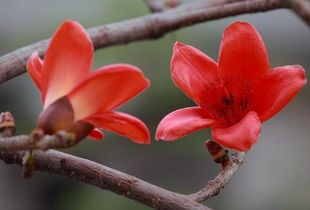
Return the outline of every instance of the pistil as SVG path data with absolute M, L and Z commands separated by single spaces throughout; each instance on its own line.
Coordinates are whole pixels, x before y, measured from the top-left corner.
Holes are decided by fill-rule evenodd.
M 218 123 L 220 127 L 229 127 L 238 122 L 244 117 L 249 110 L 249 101 L 252 90 L 250 83 L 237 78 L 226 78 L 219 78 L 209 85 L 209 86 L 206 90 L 206 101 L 204 107 L 212 113 L 213 117 Z

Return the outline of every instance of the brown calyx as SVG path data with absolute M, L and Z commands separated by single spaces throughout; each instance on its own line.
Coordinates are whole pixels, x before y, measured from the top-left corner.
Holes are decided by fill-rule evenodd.
M 75 121 L 74 116 L 74 111 L 72 106 L 70 102 L 66 96 L 65 96 L 55 101 L 55 102 L 50 105 L 44 110 L 43 110 L 38 119 L 37 127 L 43 130 L 44 134 L 48 134 L 51 135 L 56 133 L 60 131 L 65 131 L 69 133 L 74 133 L 77 141 L 81 140 L 87 136 L 91 132 L 94 127 L 91 124 L 80 121 Z
M 228 151 L 226 150 L 221 146 L 217 143 L 211 140 L 207 140 L 205 144 L 209 152 L 212 157 L 213 160 L 217 163 L 218 163 L 222 164 L 228 157 Z

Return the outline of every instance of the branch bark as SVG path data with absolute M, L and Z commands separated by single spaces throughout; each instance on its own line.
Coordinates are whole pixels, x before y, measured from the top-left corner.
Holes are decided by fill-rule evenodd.
M 93 185 L 100 188 L 108 190 L 129 198 L 156 209 L 178 209 L 182 210 L 189 209 L 210 209 L 204 205 L 198 204 L 218 194 L 222 188 L 224 188 L 243 162 L 244 153 L 234 153 L 230 159 L 225 151 L 216 143 L 212 143 L 216 149 L 210 152 L 216 162 L 220 163 L 223 166 L 221 172 L 203 188 L 197 192 L 189 195 L 175 193 L 151 184 L 137 178 L 88 160 L 77 157 L 60 152 L 50 150 L 46 152 L 38 151 L 34 151 L 34 161 L 32 161 L 30 175 L 35 171 L 41 171 L 60 175 Z M 41 144 L 36 144 L 26 135 L 19 136 L 0 138 L 0 159 L 9 164 L 16 164 L 24 167 L 24 171 L 28 168 L 24 166 L 28 153 L 24 151 L 14 151 L 22 149 L 46 149 L 54 147 L 63 147 L 69 139 L 67 134 L 60 137 L 56 135 L 51 136 L 47 135 L 40 138 Z M 7 134 L 6 129 L 12 128 L 8 126 L 1 132 Z
M 64 132 L 58 132 L 57 134 L 51 135 L 45 135 L 38 133 L 33 134 L 29 136 L 28 135 L 24 135 L 9 137 L 0 137 L 0 150 L 12 151 L 21 150 L 32 150 L 36 149 L 41 150 L 45 150 L 53 148 L 53 149 L 58 148 L 68 148 L 73 146 L 77 143 L 79 143 L 75 141 L 75 136 L 72 134 Z
M 64 132 L 53 135 L 43 135 L 42 132 L 34 131 L 29 137 L 25 135 L 10 137 L 14 133 L 15 123 L 13 116 L 8 112 L 0 113 L 0 159 L 9 164 L 15 163 L 23 167 L 23 177 L 31 177 L 34 171 L 43 171 L 64 176 L 102 188 L 132 199 L 156 209 L 177 209 L 184 210 L 188 209 L 207 210 L 211 209 L 189 198 L 185 195 L 172 192 L 143 181 L 137 178 L 91 161 L 63 153 L 51 150 L 46 152 L 38 151 L 31 152 L 19 151 L 14 151 L 22 149 L 26 150 L 41 149 L 47 149 L 53 147 L 62 147 L 68 145 L 67 142 L 71 142 L 75 136 L 68 135 Z
M 286 0 L 287 5 L 309 26 L 310 26 L 310 2 L 306 0 Z
M 197 192 L 190 195 L 188 196 L 193 200 L 194 200 L 198 202 L 202 202 L 207 200 L 219 194 L 221 190 L 222 189 L 227 185 L 229 181 L 237 171 L 243 162 L 244 158 L 244 153 L 238 152 L 232 155 L 230 159 L 223 162 L 222 165 L 222 171 L 212 180 L 208 181 L 208 184 L 203 188 Z
M 60 131 L 53 135 L 44 135 L 43 131 L 39 129 L 34 129 L 28 137 L 28 135 L 12 136 L 15 131 L 15 120 L 10 112 L 2 112 L 0 115 L 0 150 L 12 151 L 21 150 L 32 150 L 36 149 L 43 150 L 59 148 L 69 148 L 80 142 L 75 140 L 76 139 L 74 134 L 63 131 Z
M 282 0 L 252 0 L 226 1 L 222 0 L 215 4 L 211 4 L 206 1 L 181 5 L 174 9 L 172 9 L 159 13 L 152 14 L 141 17 L 110 24 L 94 27 L 87 30 L 93 42 L 96 49 L 114 45 L 125 44 L 130 42 L 148 39 L 156 39 L 161 37 L 169 32 L 188 26 L 210 20 L 248 13 L 262 12 L 280 8 L 284 8 L 288 7 L 287 2 Z M 19 49 L 5 55 L 0 58 L 0 83 L 1 83 L 25 72 L 25 65 L 29 57 L 33 52 L 38 51 L 40 56 L 44 56 L 44 52 L 50 40 L 47 39 Z
M 35 161 L 35 170 L 63 176 L 96 186 L 102 189 L 109 190 L 125 197 L 135 200 L 152 208 L 159 209 L 170 209 L 187 210 L 191 209 L 200 210 L 210 210 L 209 208 L 189 198 L 188 196 L 172 192 L 156 186 L 129 175 L 91 161 L 60 152 L 51 150 L 44 152 L 37 151 L 34 153 Z M 25 152 L 20 151 L 16 152 L 12 152 L 0 151 L 0 159 L 4 161 L 8 164 L 17 164 L 22 166 L 22 162 Z
M 91 161 L 63 153 L 50 150 L 46 152 L 36 151 L 32 157 L 31 164 L 27 164 L 29 153 L 24 151 L 17 150 L 35 150 L 33 149 L 46 150 L 52 148 L 64 148 L 72 146 L 72 141 L 74 144 L 74 136 L 62 132 L 52 135 L 44 135 L 39 131 L 35 131 L 29 136 L 25 135 L 9 137 L 14 134 L 15 126 L 14 119 L 10 113 L 6 112 L 0 114 L 0 125 L 1 129 L 0 136 L 0 159 L 9 164 L 17 164 L 23 166 L 23 172 L 24 176 L 30 177 L 34 171 L 42 171 L 60 175 L 75 179 L 116 193 L 135 200 L 153 208 L 160 209 L 210 209 L 198 203 L 200 203 L 218 194 L 223 187 L 228 183 L 243 161 L 243 153 L 236 153 L 229 159 L 227 152 L 221 146 L 214 142 L 208 141 L 206 145 L 215 162 L 222 164 L 222 170 L 216 178 L 208 182 L 206 186 L 197 192 L 190 195 L 184 195 L 172 192 L 143 181 L 137 178 L 112 169 Z
M 208 141 L 206 145 L 214 160 L 222 165 L 222 170 L 218 176 L 213 180 L 208 182 L 208 185 L 196 193 L 190 195 L 186 195 L 175 193 L 151 184 L 129 175 L 88 160 L 52 150 L 46 152 L 38 151 L 31 153 L 23 151 L 15 151 L 18 150 L 49 149 L 54 147 L 67 147 L 75 139 L 71 135 L 61 132 L 54 135 L 44 135 L 39 131 L 35 131 L 29 136 L 25 135 L 9 137 L 14 134 L 15 126 L 15 121 L 10 112 L 2 112 L 0 116 L 0 159 L 9 164 L 17 164 L 23 167 L 23 173 L 24 177 L 31 177 L 34 171 L 43 171 L 64 176 L 102 188 L 132 199 L 156 209 L 174 209 L 187 210 L 185 209 L 209 210 L 209 208 L 199 203 L 202 202 L 215 195 L 226 185 L 243 161 L 243 156 L 237 156 L 231 161 L 226 152 L 221 146 L 214 142 Z

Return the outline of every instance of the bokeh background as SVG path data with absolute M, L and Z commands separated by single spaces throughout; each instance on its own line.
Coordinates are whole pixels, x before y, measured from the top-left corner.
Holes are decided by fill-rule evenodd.
M 158 40 L 138 42 L 126 45 L 106 48 L 96 51 L 94 68 L 111 63 L 130 63 L 141 67 L 152 84 L 151 88 L 134 100 L 124 106 L 122 110 L 139 117 L 147 123 L 153 136 L 158 123 L 164 115 L 176 109 L 194 104 L 178 89 L 174 86 L 170 78 L 169 65 L 173 43 L 177 40 L 194 46 L 216 59 L 223 29 L 234 20 L 244 20 L 252 22 L 261 34 L 268 48 L 271 66 L 302 64 L 306 70 L 310 71 L 310 28 L 289 10 L 282 9 L 265 13 L 245 15 L 208 22 L 179 30 Z M 233 210 L 248 209 L 254 210 L 265 209 L 279 210 L 288 209 L 309 209 L 310 201 L 310 165 L 309 161 L 310 137 L 309 109 L 310 103 L 310 89 L 307 85 L 300 94 L 279 114 L 264 124 L 262 134 L 259 141 L 247 155 L 244 164 L 220 195 L 208 201 L 207 205 L 215 209 L 229 209 Z M 124 138 L 108 133 L 103 141 L 97 142 L 86 140 L 75 147 L 64 151 L 100 163 L 133 175 L 157 185 L 182 193 L 192 193 L 206 184 L 207 180 L 216 175 L 219 169 L 211 160 L 204 146 L 204 142 L 211 135 L 207 129 L 177 141 L 169 143 L 152 141 L 152 145 L 137 145 Z M 50 37 L 63 20 L 68 18 L 76 20 L 87 28 L 101 24 L 110 23 L 150 13 L 142 0 L 125 1 L 121 0 L 69 0 L 65 1 L 33 0 L 0 0 L 0 56 L 36 41 Z M 66 210 L 70 209 L 81 210 L 114 209 L 148 209 L 145 206 L 107 191 L 62 177 L 37 172 L 30 180 L 21 178 L 21 168 L 15 165 L 9 166 L 0 161 L 0 209 L 13 210 Z M 0 111 L 10 110 L 14 115 L 17 123 L 18 134 L 28 133 L 34 128 L 37 116 L 42 108 L 38 91 L 28 75 L 24 74 L 0 85 Z

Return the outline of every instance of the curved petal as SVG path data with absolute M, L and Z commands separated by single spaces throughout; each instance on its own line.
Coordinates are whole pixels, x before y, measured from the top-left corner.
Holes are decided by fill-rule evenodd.
M 215 141 L 221 145 L 225 147 L 241 151 L 248 151 L 254 143 L 256 143 L 258 139 L 261 129 L 261 123 L 258 116 L 255 112 L 251 111 L 240 121 L 231 127 L 225 128 L 216 127 L 212 128 L 212 136 L 214 140 Z
M 127 114 L 119 112 L 108 112 L 104 113 L 98 113 L 83 120 L 84 121 L 89 123 L 95 126 L 96 127 L 102 128 L 115 133 L 121 136 L 127 137 L 136 143 L 143 144 L 149 144 L 150 142 L 150 136 L 149 131 L 145 124 L 140 120 L 137 118 Z
M 165 116 L 158 125 L 155 138 L 158 140 L 160 139 L 168 141 L 173 141 L 199 130 L 210 127 L 210 126 L 214 125 L 215 121 L 211 119 L 210 115 L 207 111 L 202 109 L 199 107 L 189 107 L 187 108 L 179 109 Z
M 37 52 L 34 52 L 30 57 L 27 63 L 26 67 L 27 71 L 32 78 L 36 85 L 39 90 L 41 91 L 41 77 L 43 65 L 43 62 L 40 57 L 39 57 Z
M 257 85 L 253 93 L 253 100 L 252 102 L 253 110 L 257 112 L 261 120 L 264 121 L 270 118 L 281 110 L 285 105 L 289 103 L 292 99 L 302 88 L 307 82 L 304 69 L 301 66 L 295 65 L 293 66 L 285 66 L 276 68 L 270 71 L 264 75 L 261 80 Z
M 63 23 L 53 36 L 51 40 L 45 56 L 42 77 L 42 93 L 44 101 L 44 109 L 55 100 L 65 95 L 76 86 L 78 82 L 85 78 L 91 68 L 93 56 L 93 46 L 91 41 L 84 28 L 79 23 L 68 20 Z
M 137 95 L 147 88 L 149 86 L 149 82 L 138 68 L 127 64 L 117 64 L 113 65 L 110 65 L 100 69 L 91 74 L 87 79 L 82 82 L 67 95 L 73 107 L 75 114 L 75 119 L 79 120 L 98 112 L 105 112 L 113 110 Z
M 174 45 L 172 58 L 171 59 L 171 75 L 174 82 L 176 86 L 180 88 L 186 95 L 197 103 L 201 105 L 205 98 L 205 90 L 211 82 L 215 79 L 217 72 L 217 63 L 209 57 L 197 49 L 188 45 L 177 42 Z
M 269 61 L 267 51 L 261 37 L 254 27 L 250 24 L 246 22 L 235 22 L 226 28 L 223 35 L 219 53 L 219 73 L 223 76 L 227 76 L 235 78 L 239 78 L 255 82 L 266 72 L 269 70 Z
M 95 141 L 98 141 L 103 139 L 104 137 L 104 133 L 100 130 L 96 128 L 95 129 L 94 128 L 88 136 L 89 138 Z

